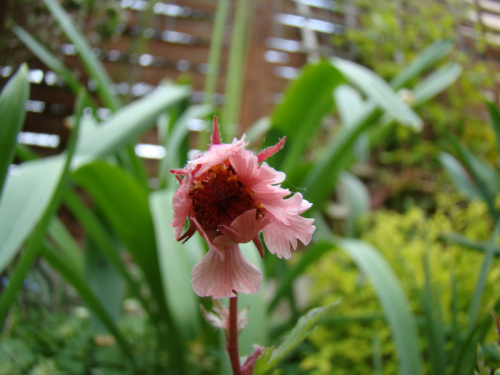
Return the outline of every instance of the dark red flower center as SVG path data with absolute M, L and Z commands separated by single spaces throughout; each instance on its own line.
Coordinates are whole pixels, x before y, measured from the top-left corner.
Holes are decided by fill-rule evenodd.
M 253 191 L 244 186 L 230 164 L 221 164 L 211 168 L 196 180 L 190 191 L 189 195 L 192 200 L 194 215 L 199 224 L 207 231 L 216 231 L 220 225 L 230 225 L 232 221 L 245 212 L 251 209 L 257 209 L 257 219 L 261 219 L 264 215 L 263 210 L 263 206 L 252 198 Z

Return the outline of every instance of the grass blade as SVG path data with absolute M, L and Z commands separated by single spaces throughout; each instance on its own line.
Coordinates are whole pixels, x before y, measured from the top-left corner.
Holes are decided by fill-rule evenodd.
M 0 94 L 0 117 L 2 122 L 0 126 L 0 198 L 1 198 L 9 167 L 13 160 L 17 142 L 17 136 L 23 125 L 26 114 L 25 106 L 29 96 L 29 83 L 27 79 L 28 66 L 24 63 L 7 83 Z

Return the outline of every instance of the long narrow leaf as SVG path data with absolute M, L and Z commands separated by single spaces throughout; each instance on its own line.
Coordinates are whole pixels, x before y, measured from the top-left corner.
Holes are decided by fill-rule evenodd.
M 278 347 L 269 347 L 264 351 L 257 361 L 254 372 L 255 375 L 264 375 L 273 373 L 275 368 L 281 360 L 303 341 L 312 330 L 317 322 L 331 309 L 333 305 L 329 305 L 312 309 L 299 319 L 296 325 L 290 333 Z
M 83 111 L 83 106 L 86 101 L 85 95 L 81 95 L 77 100 L 76 109 L 77 117 L 77 121 L 72 131 L 68 144 L 65 156 L 55 160 L 61 160 L 61 169 L 57 168 L 60 172 L 57 177 L 53 186 L 53 190 L 48 191 L 48 201 L 40 218 L 29 238 L 27 241 L 19 261 L 10 276 L 9 284 L 0 297 L 0 322 L 4 319 L 18 291 L 21 287 L 26 275 L 31 267 L 38 253 L 51 221 L 53 217 L 56 213 L 65 190 L 68 180 L 71 161 L 75 149 L 79 125 L 79 117 Z M 9 213 L 12 215 L 14 211 Z
M 292 82 L 285 92 L 283 100 L 274 110 L 271 117 L 271 128 L 264 145 L 266 147 L 276 143 L 279 138 L 287 135 L 287 143 L 283 150 L 272 159 L 274 163 L 287 173 L 294 168 L 319 127 L 324 116 L 333 110 L 333 102 L 332 91 L 339 85 L 347 81 L 338 70 L 326 61 L 322 61 L 316 64 L 305 66 L 297 79 Z
M 487 101 L 486 104 L 487 105 L 490 116 L 490 124 L 495 133 L 497 142 L 497 149 L 500 150 L 500 112 L 494 103 Z
M 29 84 L 27 78 L 28 67 L 24 63 L 11 79 L 7 83 L 0 94 L 0 116 L 1 120 L 0 127 L 0 199 L 1 197 L 9 167 L 14 157 L 17 140 L 17 136 L 23 125 L 26 113 L 25 106 L 29 96 Z
M 50 12 L 70 41 L 74 44 L 78 51 L 78 55 L 88 72 L 90 77 L 95 80 L 97 93 L 98 93 L 105 106 L 114 111 L 121 107 L 120 101 L 112 89 L 111 81 L 101 63 L 94 56 L 88 43 L 71 18 L 56 0 L 43 0 Z
M 354 240 L 337 240 L 337 245 L 349 255 L 363 272 L 372 282 L 379 300 L 383 308 L 394 339 L 395 344 L 399 359 L 399 373 L 402 375 L 414 375 L 423 373 L 423 369 L 422 362 L 419 350 L 419 340 L 416 328 L 416 323 L 413 315 L 410 309 L 409 303 L 399 281 L 390 267 L 374 248 L 363 242 Z
M 458 161 L 458 160 L 451 155 L 445 152 L 440 152 L 439 159 L 447 174 L 454 184 L 456 189 L 467 198 L 472 199 L 481 197 L 481 193 L 478 188 L 474 185 L 467 172 L 463 167 Z
M 421 130 L 423 125 L 422 121 L 414 111 L 399 98 L 389 85 L 380 77 L 373 72 L 362 66 L 352 62 L 338 58 L 334 58 L 332 63 L 349 81 L 357 87 L 375 103 L 402 124 L 410 127 L 416 130 Z
M 31 51 L 35 55 L 50 69 L 60 76 L 68 86 L 76 95 L 83 87 L 70 70 L 64 66 L 62 62 L 34 38 L 18 25 L 14 25 L 12 29 L 16 35 Z
M 194 340 L 199 327 L 199 309 L 197 299 L 191 284 L 191 268 L 202 258 L 202 248 L 198 238 L 193 238 L 184 245 L 174 239 L 173 230 L 170 225 L 173 217 L 173 210 L 172 203 L 173 191 L 160 191 L 151 194 L 149 202 L 154 224 L 159 253 L 159 261 L 164 289 L 168 298 L 168 304 L 177 323 L 186 340 Z
M 451 40 L 437 40 L 426 48 L 403 70 L 389 83 L 395 89 L 399 89 L 403 87 L 415 78 L 440 60 L 445 56 L 450 53 L 455 43 Z
M 155 92 L 148 96 L 134 102 L 118 111 L 107 121 L 102 126 L 88 129 L 83 135 L 78 145 L 76 156 L 80 157 L 79 164 L 83 163 L 91 159 L 110 155 L 126 144 L 133 140 L 143 132 L 151 127 L 160 114 L 170 106 L 187 97 L 189 93 L 189 88 L 184 86 L 175 86 L 174 85 L 159 87 Z
M 454 82 L 455 82 L 462 72 L 462 66 L 456 63 L 448 63 L 437 70 L 428 76 L 413 89 L 414 98 L 415 102 L 414 106 L 418 106 L 440 93 L 450 86 Z

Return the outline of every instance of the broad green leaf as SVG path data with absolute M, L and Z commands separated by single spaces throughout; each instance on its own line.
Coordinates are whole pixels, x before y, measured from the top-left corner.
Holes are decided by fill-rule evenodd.
M 0 254 L 0 273 L 9 264 L 27 236 L 31 233 L 45 211 L 62 172 L 65 158 L 57 156 L 23 163 L 14 169 L 9 174 L 0 205 L 0 243 L 2 244 Z
M 75 46 L 78 52 L 79 57 L 86 69 L 88 74 L 96 83 L 96 90 L 98 94 L 105 106 L 113 111 L 115 111 L 121 107 L 120 101 L 112 89 L 111 81 L 103 66 L 92 52 L 90 46 L 71 18 L 56 0 L 43 0 L 48 9 L 67 37 Z
M 350 61 L 338 58 L 331 59 L 333 65 L 346 77 L 346 79 L 354 85 L 372 101 L 402 124 L 410 127 L 416 130 L 421 130 L 423 125 L 422 121 L 414 111 L 406 104 L 403 101 L 384 80 L 373 72 L 362 66 Z
M 262 375 L 271 374 L 280 361 L 295 348 L 310 334 L 317 323 L 332 307 L 332 305 L 312 309 L 299 319 L 292 331 L 278 347 L 270 347 L 266 348 L 257 361 L 254 371 L 254 375 Z
M 421 357 L 419 350 L 419 340 L 417 332 L 415 319 L 411 311 L 409 303 L 399 281 L 388 264 L 373 247 L 363 242 L 355 240 L 339 240 L 335 240 L 338 246 L 348 254 L 362 271 L 371 281 L 383 309 L 394 340 L 395 345 L 399 360 L 399 373 L 402 375 L 408 375 L 423 374 L 423 369 Z
M 122 300 L 124 292 L 122 280 L 119 273 L 116 269 L 100 250 L 100 247 L 88 237 L 85 242 L 85 270 L 84 274 L 86 282 L 109 315 L 113 321 L 118 322 L 121 314 Z M 92 313 L 90 322 L 92 330 L 96 333 L 104 333 L 106 328 L 99 318 L 98 314 Z M 115 249 L 117 253 L 120 251 Z
M 0 116 L 1 120 L 0 127 L 0 198 L 1 198 L 8 172 L 9 166 L 12 162 L 14 157 L 17 141 L 17 136 L 23 125 L 26 113 L 25 106 L 29 96 L 29 84 L 27 78 L 28 67 L 24 63 L 7 83 L 0 94 Z
M 56 172 L 55 184 L 51 186 L 53 188 L 47 192 L 48 199 L 43 206 L 42 213 L 37 212 L 36 223 L 33 230 L 25 244 L 24 248 L 19 260 L 9 275 L 9 283 L 0 296 L 0 320 L 3 320 L 15 298 L 29 270 L 32 266 L 38 254 L 52 219 L 56 214 L 61 201 L 67 186 L 71 161 L 74 153 L 79 126 L 79 119 L 72 130 L 65 153 L 51 160 L 61 160 L 61 168 L 55 168 L 59 173 Z M 84 95 L 80 95 L 77 99 L 76 109 L 77 117 L 79 118 L 83 110 L 83 104 L 86 100 Z M 10 210 L 10 215 L 16 217 L 17 212 L 16 208 Z M 18 209 L 22 211 L 23 201 L 14 202 L 19 205 Z M 23 241 L 23 238 L 19 238 L 19 228 L 12 228 L 12 230 L 17 230 L 17 239 Z M 11 252 L 6 255 L 12 256 L 16 248 L 10 248 Z M 40 185 L 40 180 L 34 183 Z M 6 193 L 8 191 L 9 184 L 7 185 Z M 21 227 L 25 224 L 21 222 Z M 2 207 L 0 207 L 1 214 Z
M 53 242 L 54 242 L 65 260 L 73 269 L 81 275 L 83 275 L 83 257 L 79 246 L 59 218 L 56 215 L 52 220 L 48 229 L 48 233 Z
M 184 86 L 178 86 L 170 85 L 160 87 L 152 94 L 130 104 L 113 114 L 110 119 L 98 127 L 88 127 L 83 134 L 78 144 L 76 156 L 81 158 L 76 161 L 80 164 L 91 159 L 110 155 L 116 151 L 121 147 L 134 140 L 142 133 L 153 125 L 158 116 L 170 106 L 187 97 L 189 93 L 189 88 Z
M 459 192 L 469 199 L 479 198 L 481 197 L 481 193 L 472 181 L 469 176 L 467 172 L 463 167 L 458 161 L 458 160 L 451 155 L 445 152 L 440 152 L 439 159 L 446 172 Z
M 410 81 L 418 76 L 445 56 L 450 53 L 454 46 L 454 42 L 451 40 L 437 40 L 426 48 L 404 69 L 389 83 L 395 89 L 399 89 L 407 85 Z
M 283 161 L 279 168 L 287 172 L 294 168 L 310 141 L 315 135 L 325 115 L 333 111 L 333 103 L 332 92 L 340 83 L 345 83 L 345 79 L 336 68 L 325 61 L 311 65 L 304 66 L 301 75 L 291 83 L 284 95 L 283 100 L 274 110 L 271 117 L 271 128 L 265 142 L 264 147 L 274 144 L 284 135 L 288 138 L 285 147 L 273 158 L 273 162 L 276 166 L 278 161 Z
M 31 51 L 35 55 L 50 69 L 59 75 L 73 92 L 76 94 L 83 87 L 70 70 L 64 66 L 60 59 L 55 56 L 22 28 L 15 24 L 12 29 L 16 35 Z
M 490 116 L 490 124 L 495 133 L 497 141 L 497 151 L 500 151 L 500 112 L 494 103 L 487 101 L 486 104 L 487 105 Z
M 164 297 L 156 250 L 156 244 L 152 219 L 148 201 L 148 192 L 135 180 L 126 173 L 121 167 L 102 161 L 95 161 L 81 167 L 73 173 L 73 180 L 87 191 L 93 197 L 96 207 L 102 214 L 108 223 L 111 229 L 124 244 L 132 255 L 148 280 L 153 293 L 159 301 L 163 301 Z
M 356 120 L 359 113 L 363 108 L 365 104 L 361 96 L 358 91 L 351 86 L 346 84 L 342 84 L 337 87 L 333 92 L 335 104 L 339 113 L 340 119 L 343 126 L 350 126 L 355 123 Z
M 171 223 L 173 218 L 172 191 L 162 190 L 151 194 L 149 200 L 158 246 L 158 256 L 164 288 L 170 310 L 186 340 L 194 340 L 199 330 L 199 303 L 191 284 L 191 269 L 203 257 L 203 249 L 197 235 L 183 244 L 175 240 Z
M 343 172 L 340 177 L 339 184 L 341 200 L 347 205 L 348 209 L 347 226 L 346 230 L 350 238 L 354 236 L 360 219 L 370 211 L 370 197 L 366 187 L 357 177 L 347 172 Z
M 415 102 L 414 106 L 418 106 L 440 93 L 450 86 L 460 75 L 462 71 L 461 65 L 454 63 L 448 63 L 437 70 L 428 76 L 413 89 L 413 93 Z
M 149 206 L 148 191 L 120 167 L 103 161 L 95 161 L 79 168 L 73 175 L 73 179 L 89 193 L 94 200 L 96 208 L 100 211 L 112 231 L 128 250 L 140 268 L 150 288 L 151 296 L 156 303 L 161 320 L 153 322 L 159 325 L 166 325 L 168 332 L 164 332 L 162 327 L 159 332 L 165 345 L 172 354 L 172 366 L 181 369 L 184 365 L 184 345 L 183 340 L 178 331 L 179 329 L 172 317 L 165 300 L 165 295 L 157 251 L 157 247 L 153 222 Z M 176 337 L 175 342 L 167 337 Z

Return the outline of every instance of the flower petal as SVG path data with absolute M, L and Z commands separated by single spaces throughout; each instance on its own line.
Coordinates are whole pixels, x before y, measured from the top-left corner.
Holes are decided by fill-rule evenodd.
M 214 239 L 213 243 L 217 246 L 225 246 L 248 242 L 253 240 L 264 227 L 268 224 L 268 220 L 264 219 L 256 219 L 257 212 L 256 208 L 245 212 L 239 216 L 228 226 L 220 226 L 219 229 L 222 234 Z
M 261 271 L 254 266 L 245 259 L 237 245 L 220 249 L 224 254 L 223 258 L 215 251 L 211 249 L 199 263 L 195 265 L 191 273 L 193 288 L 197 295 L 201 297 L 210 296 L 217 298 L 234 297 L 234 292 L 254 294 L 259 291 L 262 278 Z
M 304 218 L 298 215 L 288 216 L 289 225 L 287 225 L 279 221 L 272 222 L 263 229 L 264 242 L 271 253 L 276 254 L 279 258 L 283 258 L 287 259 L 291 258 L 290 244 L 295 251 L 298 245 L 297 240 L 300 240 L 304 245 L 308 245 L 311 239 L 315 229 L 314 223 L 314 219 Z
M 230 156 L 239 150 L 244 148 L 247 144 L 244 140 L 246 136 L 243 136 L 240 140 L 234 139 L 231 144 L 215 144 L 210 146 L 209 150 L 198 158 L 194 160 L 189 161 L 188 165 L 192 167 L 196 166 L 198 168 L 194 174 L 196 178 L 197 177 L 208 171 L 212 167 L 223 163 L 230 158 Z

